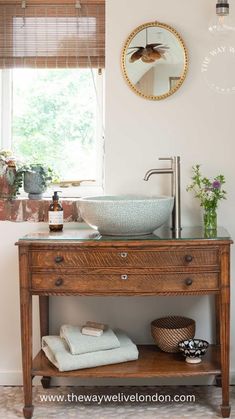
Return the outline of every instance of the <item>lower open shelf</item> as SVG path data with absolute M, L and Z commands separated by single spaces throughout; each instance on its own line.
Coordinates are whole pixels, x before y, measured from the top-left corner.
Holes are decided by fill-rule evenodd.
M 91 377 L 114 378 L 133 377 L 137 378 L 164 377 L 175 377 L 213 375 L 217 375 L 221 373 L 219 353 L 220 353 L 220 347 L 211 345 L 208 349 L 207 353 L 203 358 L 201 364 L 190 364 L 186 363 L 181 353 L 172 354 L 159 351 L 155 345 L 139 345 L 139 359 L 135 361 L 131 361 L 118 364 L 114 364 L 80 370 L 76 370 L 65 372 L 61 372 L 51 364 L 44 354 L 42 350 L 39 352 L 33 361 L 32 376 L 49 376 L 72 377 L 81 377 L 86 378 Z

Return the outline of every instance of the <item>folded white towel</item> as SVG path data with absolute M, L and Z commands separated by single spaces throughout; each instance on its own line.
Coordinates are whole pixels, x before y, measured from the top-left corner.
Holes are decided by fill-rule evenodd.
M 109 328 L 105 329 L 102 335 L 97 337 L 82 334 L 80 326 L 63 325 L 60 329 L 60 337 L 65 340 L 70 350 L 71 354 L 75 355 L 105 350 L 112 349 L 120 347 L 120 343 L 117 337 L 113 331 Z
M 135 344 L 121 331 L 117 329 L 116 333 L 120 343 L 120 347 L 115 349 L 106 350 L 78 355 L 72 355 L 70 352 L 65 340 L 58 336 L 44 336 L 42 339 L 42 349 L 49 360 L 61 371 L 67 371 L 88 368 L 104 365 L 126 362 L 138 359 L 138 350 Z

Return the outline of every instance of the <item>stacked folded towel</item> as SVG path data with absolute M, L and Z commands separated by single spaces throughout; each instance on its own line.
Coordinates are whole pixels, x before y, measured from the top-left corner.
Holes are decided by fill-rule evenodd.
M 67 371 L 93 367 L 130 361 L 138 359 L 138 350 L 136 346 L 124 332 L 118 329 L 114 332 L 109 328 L 105 329 L 102 335 L 98 337 L 83 335 L 79 326 L 62 325 L 60 332 L 60 336 L 44 336 L 42 339 L 42 349 L 49 360 L 61 371 Z
M 79 326 L 63 325 L 60 330 L 60 337 L 65 339 L 71 353 L 71 354 L 76 355 L 93 352 L 105 350 L 114 349 L 120 347 L 120 343 L 117 337 L 113 331 L 109 328 L 105 329 L 102 335 L 98 337 L 90 336 L 82 334 L 82 330 Z

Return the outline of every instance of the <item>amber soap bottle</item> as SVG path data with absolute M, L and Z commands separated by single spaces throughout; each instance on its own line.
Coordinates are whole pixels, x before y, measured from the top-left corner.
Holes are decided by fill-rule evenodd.
M 59 199 L 58 192 L 60 191 L 55 191 L 53 196 L 52 199 L 52 203 L 50 204 L 48 214 L 49 230 L 55 232 L 62 231 L 63 229 L 63 208 L 61 204 L 59 203 Z

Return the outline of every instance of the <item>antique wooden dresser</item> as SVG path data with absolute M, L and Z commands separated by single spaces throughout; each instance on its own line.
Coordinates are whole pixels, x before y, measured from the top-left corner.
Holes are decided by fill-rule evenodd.
M 19 252 L 21 324 L 24 393 L 25 403 L 23 411 L 25 418 L 31 418 L 33 413 L 32 390 L 32 380 L 34 376 L 42 376 L 42 383 L 45 388 L 49 387 L 51 376 L 72 377 L 135 377 L 181 377 L 214 375 L 222 389 L 221 413 L 224 418 L 230 416 L 229 394 L 229 377 L 230 293 L 230 246 L 232 242 L 227 232 L 219 228 L 215 237 L 205 237 L 202 228 L 183 229 L 179 238 L 175 238 L 170 230 L 165 230 L 159 236 L 153 235 L 142 237 L 102 237 L 94 231 L 79 229 L 75 231 L 68 230 L 62 233 L 35 233 L 18 240 Z M 139 347 L 140 355 L 138 360 L 130 362 L 68 372 L 59 372 L 47 359 L 42 351 L 32 360 L 32 295 L 38 295 L 40 302 L 41 335 L 49 334 L 49 296 L 117 296 L 172 296 L 207 295 L 214 294 L 216 319 L 216 336 L 202 363 L 195 365 L 187 364 L 181 354 L 172 354 L 161 352 L 153 345 L 143 345 Z

